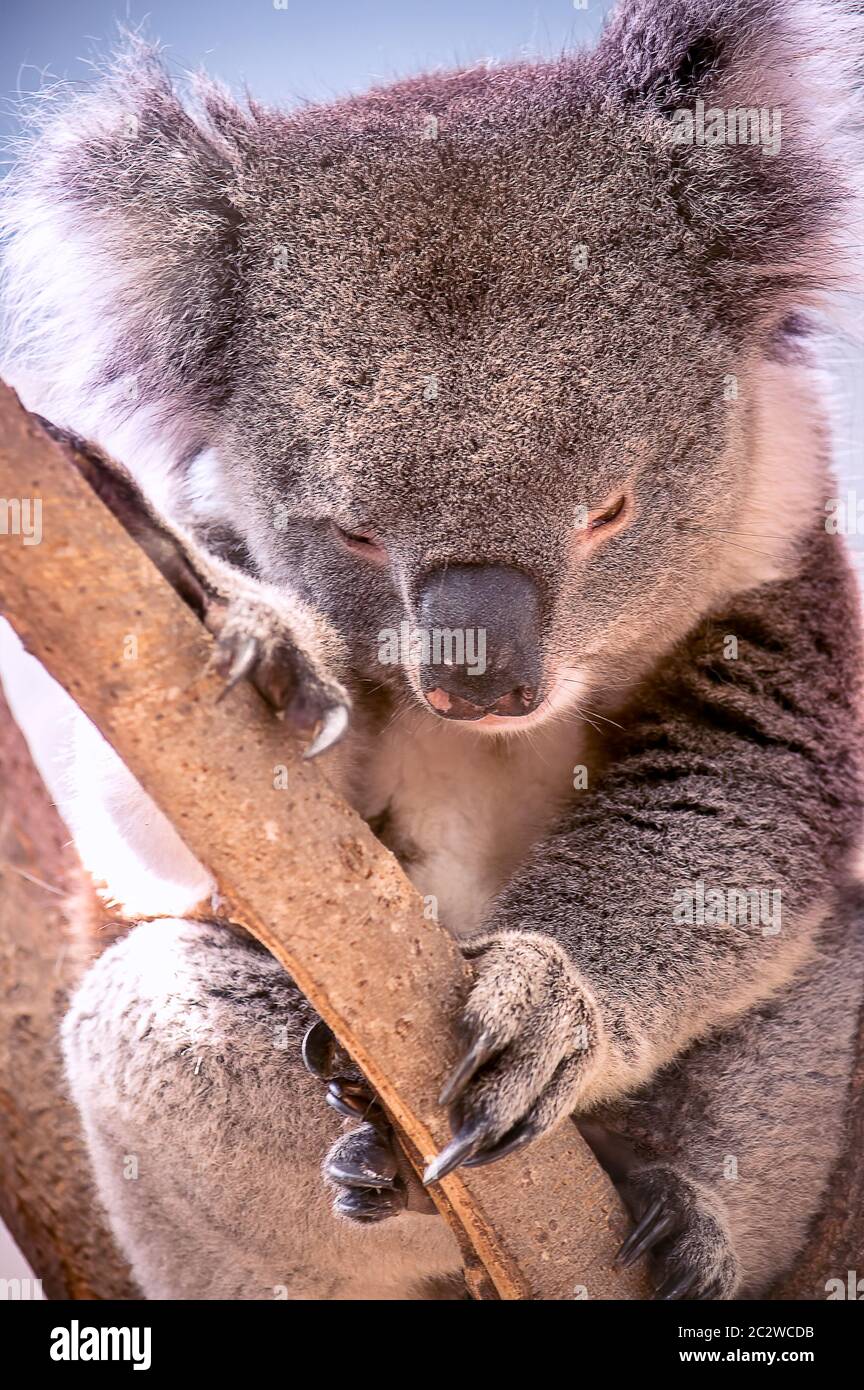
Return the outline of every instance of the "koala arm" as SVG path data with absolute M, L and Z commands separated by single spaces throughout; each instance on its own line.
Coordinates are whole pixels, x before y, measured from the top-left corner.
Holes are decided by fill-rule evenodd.
M 336 673 L 342 673 L 346 664 L 343 644 L 330 624 L 287 586 L 276 587 L 258 578 L 239 538 L 227 526 L 189 529 L 158 514 L 127 469 L 89 442 L 43 419 L 42 423 L 116 517 L 139 544 L 168 581 L 218 639 L 214 663 L 225 675 L 227 689 L 247 675 L 270 704 L 300 730 L 318 726 L 316 737 L 304 752 L 307 759 L 326 751 L 342 737 L 348 725 L 352 699 Z
M 563 1117 L 630 1092 L 692 1043 L 733 1019 L 789 981 L 811 949 L 827 905 L 858 840 L 862 806 L 859 697 L 860 645 L 857 600 L 836 539 L 822 533 L 810 541 L 796 577 L 747 594 L 699 626 L 663 664 L 622 720 L 609 765 L 595 788 L 578 794 L 554 832 L 538 845 L 493 906 L 486 933 L 467 946 L 478 976 L 466 1007 L 467 1052 L 441 1097 L 450 1107 L 456 1137 L 428 1174 L 430 1181 L 464 1161 L 487 1162 L 534 1138 Z

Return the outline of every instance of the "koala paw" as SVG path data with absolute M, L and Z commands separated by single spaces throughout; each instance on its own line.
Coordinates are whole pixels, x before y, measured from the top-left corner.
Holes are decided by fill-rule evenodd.
M 333 1209 L 335 1214 L 361 1224 L 371 1224 L 396 1216 L 406 1210 L 427 1214 L 436 1211 L 401 1150 L 385 1114 L 371 1089 L 341 1048 L 327 1025 L 320 1019 L 308 1030 L 303 1042 L 302 1057 L 307 1070 L 327 1085 L 326 1102 L 346 1118 L 363 1121 L 358 1127 L 340 1136 L 329 1151 L 323 1166 L 324 1179 L 335 1194 Z
M 336 1214 L 362 1224 L 376 1223 L 400 1214 L 407 1206 L 407 1190 L 400 1173 L 391 1133 L 388 1127 L 365 1123 L 339 1138 L 332 1147 L 324 1163 L 324 1177 L 336 1192 L 333 1209 Z
M 295 636 L 279 611 L 256 594 L 245 594 L 233 599 L 215 621 L 209 616 L 217 636 L 217 646 L 212 665 L 225 676 L 224 695 L 242 678 L 248 677 L 272 707 L 299 730 L 318 730 L 304 754 L 305 758 L 313 758 L 335 745 L 348 728 L 351 700 L 345 688 L 328 673 L 314 655 Z
M 553 940 L 534 933 L 500 933 L 469 943 L 464 953 L 477 964 L 477 978 L 467 1001 L 463 1022 L 468 1047 L 441 1094 L 441 1103 L 448 1106 L 453 1140 L 429 1166 L 423 1178 L 427 1184 L 438 1181 L 459 1166 L 481 1166 L 509 1155 L 550 1129 L 574 1110 L 588 1074 L 597 1066 L 601 1032 L 596 1006 L 588 997 L 563 950 Z
M 728 1300 L 734 1297 L 740 1278 L 737 1262 L 718 1202 L 709 1193 L 669 1165 L 657 1165 L 629 1175 L 619 1191 L 637 1224 L 620 1249 L 616 1260 L 627 1267 L 649 1253 L 655 1270 L 656 1299 L 665 1301 L 684 1300 Z

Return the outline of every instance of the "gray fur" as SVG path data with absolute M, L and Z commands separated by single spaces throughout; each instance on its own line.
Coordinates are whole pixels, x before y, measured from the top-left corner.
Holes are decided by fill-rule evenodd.
M 687 1261 L 704 1291 L 726 1298 L 762 1292 L 800 1248 L 837 1152 L 864 959 L 859 913 L 845 897 L 861 823 L 860 633 L 857 595 L 838 539 L 823 526 L 830 480 L 826 413 L 802 328 L 852 276 L 859 186 L 852 76 L 863 46 L 856 6 L 767 0 L 638 0 L 622 6 L 593 54 L 415 79 L 336 104 L 282 113 L 241 106 L 205 82 L 193 117 L 157 57 L 134 44 L 95 88 L 46 113 L 5 193 L 12 367 L 30 402 L 117 454 L 180 527 L 210 526 L 250 573 L 235 582 L 277 644 L 327 632 L 306 663 L 351 696 L 354 729 L 329 773 L 394 847 L 422 892 L 433 895 L 478 969 L 465 1020 L 487 1057 L 460 1095 L 457 1122 L 481 1127 L 487 1145 L 526 1121 L 536 1135 L 575 1112 L 622 1131 L 636 1148 L 630 1194 L 664 1188 L 681 1228 L 661 1257 L 664 1273 Z M 139 926 L 90 970 L 65 1025 L 66 1058 L 108 1212 L 149 1296 L 254 1297 L 280 1283 L 292 1297 L 417 1296 L 425 1281 L 458 1275 L 456 1252 L 438 1223 L 410 1212 L 363 1232 L 330 1217 L 318 1168 L 340 1131 L 293 1057 L 267 1040 L 277 1016 L 298 1036 L 307 1011 L 288 980 L 254 948 L 195 923 Z M 443 725 L 423 706 L 413 672 L 378 661 L 379 633 L 414 617 L 421 583 L 446 565 L 505 565 L 532 576 L 539 594 L 542 703 L 525 738 Z M 695 102 L 783 107 L 782 148 L 680 146 L 670 140 L 670 113 Z M 695 884 L 781 893 L 783 925 L 685 923 L 672 915 L 676 891 Z M 625 495 L 621 522 L 595 536 L 576 520 Z M 374 564 L 340 543 L 332 524 L 382 543 Z M 56 274 L 53 253 L 62 245 L 85 285 Z M 121 1178 L 121 1154 L 143 1154 L 139 1180 Z M 588 788 L 573 790 L 573 763 L 588 768 Z
M 321 1102 L 320 1087 L 299 1064 L 300 1041 L 315 1015 L 276 962 L 252 942 L 236 938 L 230 928 L 168 919 L 140 926 L 102 954 L 80 988 L 62 1036 L 73 1097 L 81 1109 L 101 1195 L 123 1248 L 131 1254 L 136 1277 L 148 1297 L 204 1299 L 329 1299 L 421 1297 L 423 1279 L 459 1274 L 458 1253 L 448 1232 L 436 1222 L 409 1214 L 372 1231 L 334 1220 L 320 1170 L 325 1153 L 342 1130 L 340 1119 Z

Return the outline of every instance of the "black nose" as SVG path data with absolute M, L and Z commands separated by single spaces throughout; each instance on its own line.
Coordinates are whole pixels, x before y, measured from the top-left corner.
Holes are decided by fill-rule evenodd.
M 419 596 L 417 621 L 422 641 L 421 688 L 429 704 L 444 718 L 475 720 L 490 714 L 514 717 L 527 714 L 538 705 L 541 676 L 539 592 L 532 578 L 510 567 L 485 565 L 454 565 L 433 572 L 426 577 Z

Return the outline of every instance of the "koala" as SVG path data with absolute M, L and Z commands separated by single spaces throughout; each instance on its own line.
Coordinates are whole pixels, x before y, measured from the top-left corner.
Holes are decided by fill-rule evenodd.
M 765 1294 L 801 1250 L 840 1148 L 864 966 L 857 865 L 862 815 L 861 636 L 858 591 L 841 539 L 830 526 L 832 405 L 820 368 L 820 340 L 840 290 L 857 284 L 860 142 L 856 81 L 864 46 L 860 5 L 839 0 L 627 0 L 589 52 L 416 77 L 331 104 L 280 111 L 242 103 L 201 77 L 185 92 L 157 51 L 131 40 L 89 88 L 45 100 L 3 192 L 8 373 L 31 408 L 89 441 L 97 485 L 213 626 L 229 683 L 249 674 L 296 727 L 309 729 L 324 772 L 392 850 L 472 963 L 461 1060 L 443 1091 L 453 1137 L 423 1175 L 427 1188 L 460 1166 L 508 1161 L 559 1124 L 577 1122 L 615 1182 L 634 1222 L 620 1261 L 648 1260 L 657 1298 L 741 1299 Z M 465 1297 L 458 1251 L 361 1080 L 282 968 L 217 914 L 212 879 L 81 717 L 65 811 L 88 867 L 137 922 L 85 972 L 62 1029 L 67 1073 L 112 1229 L 148 1298 L 424 1299 Z

